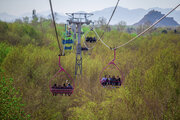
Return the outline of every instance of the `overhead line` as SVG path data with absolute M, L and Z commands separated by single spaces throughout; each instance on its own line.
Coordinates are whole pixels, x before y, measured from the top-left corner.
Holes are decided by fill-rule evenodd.
M 118 0 L 116 4 L 116 6 L 115 6 L 110 18 L 109 19 L 108 23 L 106 25 L 106 29 L 107 29 L 114 14 L 120 1 L 121 0 Z M 105 31 L 104 31 L 101 36 L 100 38 L 102 38 L 104 35 Z
M 54 14 L 52 6 L 52 4 L 51 0 L 49 0 L 51 10 L 52 18 L 54 19 L 52 19 L 54 26 L 55 31 L 58 44 L 59 50 L 60 50 L 60 55 L 62 55 L 61 51 L 62 52 L 59 40 L 56 26 Z
M 117 49 L 126 45 L 139 37 L 148 31 L 157 24 L 165 18 L 180 6 L 180 4 L 179 4 L 170 11 L 158 20 L 152 24 L 152 25 L 142 32 L 135 37 L 131 39 L 127 42 L 117 47 L 113 48 L 107 45 L 101 38 L 101 36 L 100 38 L 96 31 L 95 32 L 98 37 L 103 44 L 110 49 L 115 50 L 113 49 Z
M 158 20 L 154 23 L 148 28 L 139 34 L 138 35 L 127 42 L 119 46 L 114 48 L 115 49 L 117 49 L 126 45 L 134 40 L 142 35 L 148 31 L 157 24 L 165 18 L 176 9 L 180 6 L 180 4 L 178 5 L 170 11 L 165 15 Z

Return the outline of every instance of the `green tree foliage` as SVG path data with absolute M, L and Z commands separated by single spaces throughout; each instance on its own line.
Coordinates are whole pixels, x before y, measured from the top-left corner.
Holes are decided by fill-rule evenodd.
M 8 24 L 4 22 L 2 22 L 0 20 L 0 41 L 4 39 L 5 37 L 6 32 L 8 31 Z
M 50 22 L 47 19 L 45 22 L 39 21 L 42 23 L 35 26 L 33 26 L 29 24 L 28 25 L 26 21 L 25 20 L 23 24 L 22 22 L 21 24 L 17 22 L 9 24 L 8 24 L 4 22 L 0 22 L 0 40 L 1 42 L 5 42 L 11 45 L 21 45 L 25 46 L 29 44 L 33 44 L 39 46 L 48 45 L 50 44 L 49 37 L 44 33 L 48 33 L 48 34 L 53 31 L 53 28 L 46 30 L 47 28 L 47 24 L 48 26 Z M 43 40 L 44 38 L 44 42 Z
M 8 45 L 4 43 L 0 43 L 0 73 L 2 71 L 1 66 L 1 65 L 3 61 L 7 55 L 11 50 L 12 48 L 8 46 Z
M 30 116 L 25 114 L 23 110 L 23 106 L 24 106 L 21 101 L 22 97 L 20 95 L 19 91 L 16 90 L 13 86 L 13 79 L 9 78 L 11 79 L 6 78 L 5 76 L 1 75 L 0 82 L 0 119 L 3 120 L 15 120 L 19 119 L 20 120 L 29 119 Z
M 13 84 L 14 92 L 12 95 L 16 95 L 16 89 L 20 90 L 22 97 L 22 103 L 25 103 L 24 109 L 25 113 L 31 114 L 32 120 L 60 119 L 64 120 L 68 119 L 73 120 L 116 120 L 143 119 L 148 120 L 155 119 L 176 120 L 180 119 L 179 103 L 180 79 L 180 49 L 179 34 L 170 31 L 166 34 L 161 34 L 162 28 L 158 29 L 135 40 L 122 48 L 118 49 L 115 64 L 123 71 L 125 78 L 121 87 L 116 89 L 114 88 L 103 88 L 100 84 L 99 79 L 99 75 L 103 68 L 114 58 L 113 51 L 109 50 L 99 42 L 93 50 L 82 53 L 83 57 L 83 71 L 82 76 L 74 76 L 75 50 L 65 56 L 61 57 L 61 64 L 66 71 L 73 77 L 75 84 L 75 88 L 71 97 L 63 96 L 53 96 L 49 89 L 49 81 L 59 69 L 58 64 L 58 56 L 59 52 L 56 39 L 51 21 L 41 18 L 39 22 L 38 20 L 35 26 L 25 20 L 24 23 L 8 23 L 0 22 L 0 34 L 3 35 L 0 39 L 0 67 L 6 71 L 6 75 L 12 77 L 14 80 Z M 103 41 L 112 47 L 123 44 L 133 37 L 132 35 L 121 31 L 113 30 L 104 33 Z M 62 37 L 63 25 L 57 25 L 59 36 Z M 101 35 L 103 31 L 99 28 L 97 28 L 97 32 Z M 87 25 L 83 31 L 88 31 Z M 57 81 L 51 80 L 52 84 Z M 109 74 L 106 70 L 104 74 Z M 111 74 L 117 73 L 112 71 Z M 58 84 L 62 84 L 62 82 L 58 82 Z

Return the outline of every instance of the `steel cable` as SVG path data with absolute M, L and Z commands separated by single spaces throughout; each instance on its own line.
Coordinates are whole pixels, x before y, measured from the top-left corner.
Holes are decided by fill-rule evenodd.
M 62 52 L 59 40 L 57 30 L 55 21 L 54 14 L 52 6 L 52 4 L 51 0 L 49 0 L 51 10 L 52 18 L 54 19 L 52 19 L 54 26 L 55 31 L 58 44 L 59 50 L 60 50 L 60 55 L 62 55 L 61 51 Z

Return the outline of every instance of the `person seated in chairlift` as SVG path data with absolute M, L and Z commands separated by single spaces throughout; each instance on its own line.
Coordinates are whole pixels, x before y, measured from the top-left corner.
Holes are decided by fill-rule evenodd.
M 69 83 L 67 87 L 69 89 L 73 89 L 73 88 L 70 83 Z
M 109 85 L 112 85 L 112 77 L 109 75 L 108 79 Z
M 92 37 L 89 38 L 90 44 L 92 41 Z
M 72 36 L 71 35 L 71 28 L 68 28 L 68 37 Z
M 112 79 L 110 75 L 108 77 L 108 85 L 112 85 L 111 80 Z
M 106 82 L 107 78 L 105 74 L 105 77 L 102 78 L 101 83 L 104 87 L 106 84 Z
M 55 84 L 51 87 L 54 89 L 58 88 L 57 87 L 57 85 Z
M 62 86 L 60 85 L 58 85 L 57 89 L 62 89 Z
M 119 82 L 118 80 L 118 76 L 116 77 L 115 78 L 115 85 L 117 86 Z
M 89 42 L 90 38 L 91 37 L 86 37 L 86 42 Z
M 107 77 L 106 81 L 106 85 L 109 85 L 109 79 Z
M 94 42 L 96 42 L 96 38 L 94 36 L 93 41 Z
M 91 37 L 89 38 L 90 42 L 93 42 L 95 40 L 93 39 L 95 38 Z
M 117 76 L 117 80 L 116 78 L 117 84 L 119 86 L 121 86 L 121 80 L 119 76 Z
M 57 85 L 55 83 L 52 87 L 53 89 L 57 89 Z M 53 96 L 56 96 L 57 94 L 53 92 Z
M 69 83 L 69 81 L 67 79 L 65 84 L 68 85 Z
M 62 89 L 66 89 L 66 84 L 64 82 L 63 87 Z
M 115 86 L 116 84 L 116 79 L 114 75 L 111 80 L 112 82 L 112 86 Z

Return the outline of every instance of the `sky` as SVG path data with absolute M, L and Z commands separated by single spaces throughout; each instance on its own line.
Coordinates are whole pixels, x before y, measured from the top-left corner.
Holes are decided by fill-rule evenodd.
M 115 6 L 117 0 L 52 0 L 53 8 L 55 12 L 62 13 L 72 12 L 83 11 L 90 12 L 98 10 L 102 10 L 102 9 Z M 31 13 L 34 8 L 38 12 L 36 13 L 50 10 L 49 4 L 49 0 L 0 0 L 0 13 L 8 13 L 8 14 L 17 16 L 22 15 L 25 13 Z M 180 0 L 120 0 L 119 5 L 120 6 L 122 7 L 131 9 L 142 8 L 146 9 L 154 7 L 167 8 L 172 8 L 179 4 L 180 4 Z M 176 10 L 180 10 L 180 6 L 179 8 Z

